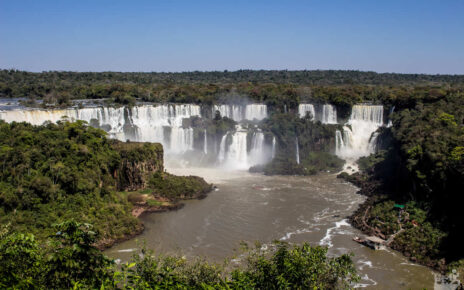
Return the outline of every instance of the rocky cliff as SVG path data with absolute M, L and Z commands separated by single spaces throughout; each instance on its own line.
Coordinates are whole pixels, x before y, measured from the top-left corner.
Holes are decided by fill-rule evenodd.
M 114 173 L 114 176 L 117 181 L 117 189 L 123 191 L 133 191 L 143 189 L 147 186 L 150 176 L 154 173 L 164 171 L 163 148 L 161 144 L 157 143 L 122 142 L 114 142 L 113 147 L 119 154 L 121 159 L 119 167 Z

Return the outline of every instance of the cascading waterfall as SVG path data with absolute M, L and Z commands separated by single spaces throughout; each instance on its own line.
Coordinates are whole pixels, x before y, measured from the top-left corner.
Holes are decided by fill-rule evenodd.
M 205 128 L 204 133 L 204 142 L 203 151 L 206 156 L 207 153 L 207 132 Z
M 343 134 L 339 131 L 336 132 L 336 155 L 346 160 L 356 160 L 360 157 L 369 155 L 375 151 L 375 144 L 377 136 L 378 135 L 373 133 L 381 126 L 383 125 L 383 106 L 365 105 L 357 105 L 353 106 L 350 118 L 343 128 Z
M 250 105 L 246 105 L 245 112 L 245 119 L 248 120 L 261 120 L 267 117 L 267 106 L 263 104 L 248 104 Z
M 265 141 L 264 134 L 261 132 L 254 132 L 252 138 L 251 146 L 251 150 L 249 152 L 249 164 L 252 165 L 262 164 L 266 162 L 266 153 L 264 149 Z
M 74 108 L 62 110 L 19 110 L 5 111 L 0 113 L 0 118 L 8 122 L 17 121 L 23 121 L 28 122 L 34 125 L 40 125 L 47 121 L 56 123 L 64 116 L 71 120 L 81 120 L 86 121 L 93 126 L 100 127 L 109 133 L 110 137 L 124 141 L 129 140 L 143 142 L 160 142 L 165 146 L 166 150 L 175 153 L 182 153 L 189 150 L 193 150 L 193 129 L 182 127 L 182 119 L 194 116 L 200 116 L 200 108 L 198 105 L 186 104 L 175 104 L 170 105 L 145 105 L 128 108 L 123 107 L 119 108 L 104 107 Z M 164 131 L 165 126 L 170 128 L 170 136 L 165 136 Z
M 272 148 L 271 155 L 272 159 L 274 159 L 276 154 L 276 140 L 275 135 L 272 140 Z
M 247 141 L 247 131 L 242 129 L 238 124 L 235 132 L 231 133 L 225 135 L 221 140 L 219 160 L 222 162 L 222 165 L 230 169 L 239 169 L 243 170 L 249 168 L 248 162 Z M 227 135 L 232 139 L 229 145 L 226 150 Z
M 298 113 L 300 117 L 301 118 L 305 117 L 308 112 L 310 113 L 311 119 L 311 120 L 315 120 L 316 112 L 315 114 L 315 109 L 314 105 L 310 104 L 299 104 L 298 111 Z
M 298 111 L 298 113 L 300 117 L 301 118 L 305 117 L 308 111 L 311 116 L 311 120 L 315 121 L 317 120 L 324 124 L 337 124 L 337 114 L 335 106 L 329 104 L 325 104 L 317 107 L 318 110 L 316 111 L 316 107 L 312 104 L 299 104 Z
M 295 141 L 296 143 L 296 163 L 299 164 L 300 164 L 300 160 L 299 149 L 298 138 L 297 136 Z
M 269 161 L 269 148 L 265 143 L 265 139 L 264 134 L 260 131 L 249 133 L 238 124 L 235 132 L 230 132 L 224 135 L 221 140 L 218 158 L 219 163 L 224 167 L 230 169 L 235 169 L 244 170 L 254 165 L 263 164 Z M 248 134 L 252 134 L 250 148 L 247 147 L 247 138 Z
M 390 127 L 394 124 L 392 124 L 391 116 L 394 112 L 395 108 L 395 106 L 391 106 L 393 107 L 391 108 L 389 114 L 389 118 L 388 122 L 387 127 Z
M 219 111 L 222 117 L 227 117 L 234 120 L 234 121 L 239 122 L 243 120 L 261 120 L 267 117 L 267 106 L 263 104 L 250 104 L 246 105 L 214 105 L 212 109 L 213 117 L 215 112 Z
M 322 106 L 322 117 L 321 122 L 324 124 L 337 124 L 337 113 L 335 108 L 333 105 L 329 105 L 327 104 Z
M 220 112 L 221 117 L 226 117 L 232 119 L 237 122 L 242 120 L 244 115 L 244 110 L 243 112 L 244 107 L 239 105 L 214 105 L 212 109 L 213 117 L 216 111 Z
M 219 153 L 218 158 L 218 159 L 221 164 L 224 163 L 226 156 L 226 146 L 227 138 L 228 134 L 225 134 L 222 138 L 221 140 Z
M 342 133 L 338 130 L 336 130 L 336 143 L 335 154 L 338 156 L 342 155 L 341 154 L 341 150 L 345 148 L 345 145 L 343 139 Z
M 0 111 L 0 118 L 8 122 L 17 121 L 25 121 L 35 125 L 40 125 L 47 121 L 52 122 L 60 121 L 64 116 L 71 121 L 76 120 L 87 121 L 90 125 L 106 130 L 110 137 L 123 141 L 129 140 L 139 142 L 159 142 L 163 144 L 166 154 L 182 154 L 188 151 L 194 150 L 194 129 L 184 125 L 184 119 L 194 116 L 201 116 L 199 105 L 185 104 L 164 104 L 162 105 L 142 105 L 131 107 L 114 108 L 110 107 L 96 107 L 74 108 L 55 110 L 30 110 L 32 109 Z M 234 169 L 246 169 L 255 164 L 262 164 L 270 161 L 270 156 L 275 156 L 275 137 L 272 142 L 272 153 L 269 145 L 265 143 L 264 132 L 253 130 L 253 133 L 248 133 L 248 129 L 237 126 L 236 130 L 225 135 L 219 140 L 208 136 L 206 129 L 203 130 L 203 154 L 208 154 L 208 141 L 213 142 L 214 154 L 218 154 L 218 162 Z M 267 115 L 267 106 L 260 104 L 250 104 L 246 106 L 238 106 L 220 105 L 215 108 L 226 113 L 237 119 L 264 119 Z M 251 134 L 251 142 L 247 145 L 247 134 Z

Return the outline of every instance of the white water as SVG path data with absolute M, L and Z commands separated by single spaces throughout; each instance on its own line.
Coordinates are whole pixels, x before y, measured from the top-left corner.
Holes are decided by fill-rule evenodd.
M 394 112 L 395 108 L 395 106 L 392 106 L 391 110 L 390 108 L 389 117 L 388 115 L 389 119 L 388 122 L 387 127 L 391 127 L 393 125 L 392 122 L 391 117 Z
M 250 152 L 249 153 L 249 163 L 251 166 L 259 164 L 263 164 L 267 162 L 267 150 L 265 150 L 265 141 L 264 134 L 261 132 L 254 132 L 252 137 L 251 148 Z
M 203 151 L 206 156 L 207 153 L 207 132 L 208 131 L 204 130 L 204 142 Z
M 175 105 L 158 105 L 154 106 L 150 105 L 136 106 L 129 108 L 96 107 L 79 109 L 75 108 L 60 110 L 15 110 L 0 112 L 0 118 L 8 122 L 18 121 L 19 122 L 24 121 L 36 125 L 40 125 L 47 121 L 56 122 L 65 117 L 71 120 L 83 120 L 88 122 L 92 125 L 100 127 L 106 130 L 111 137 L 124 141 L 127 140 L 143 142 L 161 142 L 167 151 L 173 153 L 183 153 L 189 150 L 193 150 L 193 129 L 182 127 L 182 119 L 194 116 L 200 116 L 200 108 L 198 105 L 186 104 L 177 104 Z M 170 134 L 165 135 L 165 127 L 169 127 Z
M 324 124 L 337 124 L 337 114 L 336 109 L 334 106 L 326 104 L 327 105 L 323 105 L 322 112 L 322 117 L 321 122 Z
M 227 117 L 234 120 L 234 121 L 239 122 L 243 120 L 261 120 L 267 117 L 267 106 L 263 104 L 250 104 L 246 105 L 214 105 L 212 109 L 213 117 L 215 112 L 219 111 L 222 117 Z
M 300 164 L 299 148 L 298 139 L 298 137 L 296 137 L 296 142 L 295 140 L 296 144 L 296 163 L 299 164 Z
M 273 159 L 275 158 L 276 150 L 276 139 L 274 135 L 272 142 L 272 146 L 271 157 Z
M 221 141 L 220 148 L 219 160 L 222 166 L 231 169 L 245 170 L 249 168 L 248 162 L 247 141 L 247 131 L 242 129 L 240 126 L 237 126 L 236 131 L 232 133 L 227 134 L 223 136 Z M 231 142 L 228 147 L 225 142 L 228 142 L 228 137 L 231 138 Z
M 378 135 L 373 133 L 381 126 L 383 125 L 383 106 L 363 105 L 356 105 L 353 106 L 350 118 L 343 128 L 343 133 L 339 131 L 336 132 L 336 155 L 346 160 L 354 161 L 360 157 L 368 155 L 375 152 L 375 142 Z
M 315 116 L 316 116 L 314 105 L 310 104 L 299 104 L 298 111 L 298 113 L 300 117 L 301 118 L 305 117 L 308 112 L 309 112 L 310 116 L 311 116 L 311 120 L 315 120 Z
M 311 116 L 311 120 L 315 121 L 319 121 L 324 124 L 337 124 L 337 114 L 335 106 L 328 104 L 323 105 L 318 107 L 319 109 L 320 110 L 316 111 L 316 107 L 312 104 L 299 104 L 298 111 L 298 113 L 300 117 L 301 118 L 305 117 L 308 112 Z
M 229 169 L 248 170 L 251 166 L 266 163 L 270 161 L 269 147 L 265 143 L 264 134 L 259 131 L 249 134 L 253 134 L 251 140 L 250 148 L 248 148 L 247 136 L 249 133 L 239 125 L 237 125 L 235 132 L 228 133 L 222 137 L 220 145 L 220 150 L 218 159 L 220 164 L 223 168 Z

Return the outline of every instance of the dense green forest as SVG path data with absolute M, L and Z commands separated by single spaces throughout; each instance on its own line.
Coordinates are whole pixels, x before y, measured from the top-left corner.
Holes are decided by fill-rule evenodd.
M 219 103 L 264 102 L 272 109 L 284 111 L 284 104 L 288 109 L 295 108 L 299 102 L 308 101 L 323 103 L 331 103 L 338 106 L 342 116 L 347 116 L 347 112 L 353 104 L 361 102 L 375 102 L 393 106 L 413 108 L 418 101 L 432 102 L 454 92 L 463 92 L 464 76 L 460 75 L 385 74 L 371 72 L 347 71 L 259 71 L 244 70 L 231 72 L 142 73 L 103 72 L 99 73 L 55 72 L 34 73 L 14 70 L 0 70 L 0 97 L 15 98 L 28 98 L 27 104 L 36 106 L 35 100 L 43 100 L 42 105 L 53 106 L 68 106 L 73 99 L 105 99 L 112 103 L 133 104 L 137 101 L 199 103 L 206 104 Z
M 81 121 L 73 123 L 65 121 L 41 126 L 34 126 L 24 123 L 14 123 L 10 124 L 0 121 L 0 158 L 2 165 L 0 173 L 0 224 L 5 225 L 13 232 L 34 234 L 39 241 L 53 233 L 52 224 L 71 219 L 93 224 L 101 236 L 100 244 L 104 246 L 137 233 L 143 229 L 141 224 L 131 213 L 134 207 L 128 197 L 143 191 L 144 199 L 156 200 L 156 197 L 162 197 L 174 203 L 181 199 L 192 198 L 205 195 L 212 187 L 199 177 L 175 177 L 164 172 L 162 144 L 136 143 L 126 143 L 108 139 L 104 131 L 92 127 Z M 145 202 L 136 206 L 148 206 Z

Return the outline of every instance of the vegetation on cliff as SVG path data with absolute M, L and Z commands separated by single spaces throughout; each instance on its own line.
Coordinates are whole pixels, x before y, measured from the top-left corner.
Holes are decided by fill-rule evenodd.
M 90 127 L 79 121 L 75 123 L 63 122 L 41 126 L 34 126 L 24 123 L 14 123 L 10 124 L 0 121 L 0 159 L 2 163 L 0 174 L 0 225 L 9 224 L 12 231 L 25 233 L 30 232 L 41 240 L 52 233 L 51 225 L 56 222 L 71 219 L 94 224 L 98 231 L 102 232 L 102 238 L 118 238 L 139 231 L 141 227 L 140 222 L 130 215 L 131 206 L 123 196 L 115 192 L 115 180 L 112 175 L 119 166 L 120 156 L 112 147 L 104 131 Z
M 149 182 L 151 175 L 156 172 L 164 172 L 164 153 L 162 145 L 159 143 L 149 143 L 127 142 L 114 141 L 112 146 L 118 153 L 121 159 L 120 166 L 116 169 L 115 176 L 117 179 L 117 186 L 119 190 L 132 191 L 146 188 Z
M 204 196 L 211 186 L 199 177 L 179 177 L 163 173 L 163 150 L 161 144 L 137 143 L 124 143 L 106 138 L 106 133 L 102 130 L 94 128 L 81 121 L 72 123 L 66 121 L 40 126 L 34 126 L 24 123 L 14 123 L 10 124 L 0 121 L 0 225 L 8 225 L 10 232 L 33 233 L 38 240 L 43 240 L 54 232 L 51 224 L 70 219 L 95 225 L 95 230 L 101 233 L 100 245 L 107 245 L 118 239 L 136 234 L 143 229 L 141 223 L 132 215 L 133 205 L 128 200 L 128 194 L 120 190 L 142 190 L 149 187 L 158 197 L 182 199 Z M 163 180 L 156 179 L 162 175 Z

